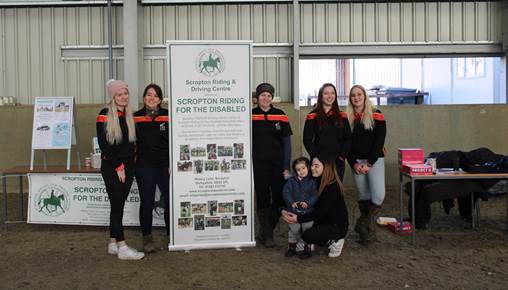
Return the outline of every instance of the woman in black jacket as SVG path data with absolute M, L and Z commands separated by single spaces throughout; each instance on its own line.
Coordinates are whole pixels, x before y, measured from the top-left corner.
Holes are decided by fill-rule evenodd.
M 169 171 L 168 114 L 168 110 L 160 107 L 163 97 L 161 88 L 155 84 L 150 84 L 144 89 L 143 98 L 144 107 L 133 114 L 136 125 L 137 144 L 136 157 L 137 155 L 135 172 L 140 196 L 140 207 L 139 212 L 140 224 L 143 237 L 143 249 L 145 253 L 150 253 L 156 250 L 153 240 L 152 233 L 153 208 L 154 210 L 156 186 L 159 188 L 161 195 L 159 201 L 163 206 L 164 210 L 164 217 L 166 229 L 166 233 L 169 237 Z
M 256 212 L 260 223 L 259 232 L 259 240 L 267 248 L 274 247 L 273 231 L 279 220 L 280 215 L 278 209 L 285 205 L 282 196 L 282 191 L 284 183 L 284 178 L 289 175 L 289 167 L 291 152 L 291 138 L 292 132 L 288 116 L 281 110 L 272 105 L 274 94 L 274 88 L 271 84 L 265 83 L 257 85 L 256 92 L 256 96 L 258 100 L 258 106 L 252 110 L 252 151 L 253 169 L 256 204 Z
M 306 244 L 315 244 L 323 246 L 328 245 L 329 251 L 328 256 L 332 258 L 340 256 L 341 254 L 348 228 L 348 214 L 346 205 L 343 194 L 343 187 L 336 171 L 334 162 L 323 159 L 319 157 L 313 157 L 311 169 L 313 177 L 317 177 L 320 185 L 318 192 L 319 196 L 318 200 L 313 211 L 302 215 L 296 215 L 286 210 L 282 210 L 283 219 L 290 224 L 314 221 L 313 227 L 307 230 L 303 233 L 302 238 Z M 302 253 L 301 258 L 307 258 L 311 256 L 311 251 Z
M 96 120 L 96 127 L 99 146 L 101 150 L 101 172 L 106 188 L 110 204 L 110 242 L 108 246 L 108 254 L 117 255 L 119 259 L 126 260 L 138 260 L 144 258 L 144 253 L 138 251 L 132 248 L 128 247 L 125 241 L 122 221 L 125 202 L 130 191 L 134 175 L 134 152 L 136 135 L 132 109 L 129 104 L 129 93 L 127 84 L 119 80 L 109 80 L 106 85 L 106 89 L 111 99 L 106 108 L 102 109 Z
M 303 133 L 303 143 L 311 158 L 318 156 L 333 159 L 336 165 L 337 172 L 341 180 L 343 180 L 344 174 L 345 161 L 348 155 L 351 144 L 351 130 L 345 113 L 340 111 L 337 100 L 337 94 L 335 86 L 330 83 L 326 83 L 319 89 L 318 98 L 315 109 L 310 112 L 306 117 Z

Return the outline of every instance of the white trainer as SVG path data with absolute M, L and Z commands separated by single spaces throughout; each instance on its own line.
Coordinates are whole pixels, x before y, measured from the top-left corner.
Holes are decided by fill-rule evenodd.
M 344 244 L 344 239 L 341 239 L 337 241 L 330 244 L 328 248 L 329 248 L 329 251 L 328 256 L 331 258 L 339 257 L 341 255 Z
M 118 258 L 121 260 L 139 260 L 143 258 L 144 257 L 144 253 L 142 252 L 137 251 L 137 250 L 127 246 L 120 246 L 118 250 Z
M 116 243 L 109 243 L 108 246 L 108 254 L 113 255 L 118 255 L 118 247 Z

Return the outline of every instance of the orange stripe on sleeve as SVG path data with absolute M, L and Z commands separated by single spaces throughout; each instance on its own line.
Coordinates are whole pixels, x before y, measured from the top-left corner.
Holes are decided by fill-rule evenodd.
M 159 116 L 155 118 L 155 121 L 158 122 L 169 122 L 169 116 Z
M 150 122 L 152 121 L 150 117 L 148 116 L 135 116 L 134 119 L 135 123 L 146 122 Z
M 379 121 L 385 121 L 384 115 L 381 113 L 373 113 L 373 119 Z
M 96 119 L 96 122 L 99 123 L 103 123 L 107 122 L 107 116 L 105 115 L 98 115 Z
M 268 115 L 267 118 L 268 120 L 273 121 L 289 122 L 289 118 L 285 115 Z
M 255 121 L 264 120 L 264 115 L 260 114 L 253 114 L 252 117 L 252 121 Z
M 316 118 L 316 113 L 310 113 L 306 116 L 306 120 L 312 120 Z

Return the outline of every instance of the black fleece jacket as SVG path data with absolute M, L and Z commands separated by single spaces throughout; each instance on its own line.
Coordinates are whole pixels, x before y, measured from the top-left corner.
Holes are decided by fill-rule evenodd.
M 347 119 L 347 115 L 343 112 L 340 112 L 340 116 L 338 117 L 331 115 L 327 116 L 326 122 L 321 126 L 318 123 L 316 109 L 307 115 L 304 127 L 303 136 L 303 141 L 305 148 L 311 157 L 320 156 L 327 158 L 337 159 L 338 158 L 346 159 L 350 150 L 351 144 L 351 130 Z
M 298 222 L 301 223 L 314 220 L 314 225 L 333 225 L 341 228 L 343 232 L 347 232 L 348 224 L 348 212 L 344 197 L 339 188 L 337 182 L 333 182 L 325 187 L 323 191 L 320 195 L 313 211 L 299 216 L 297 218 Z
M 96 129 L 99 146 L 101 150 L 101 157 L 104 161 L 109 163 L 113 168 L 122 169 L 124 161 L 132 161 L 134 158 L 134 152 L 135 146 L 134 142 L 129 142 L 127 123 L 123 112 L 117 111 L 117 115 L 119 119 L 119 122 L 122 133 L 122 142 L 119 144 L 109 144 L 106 137 L 106 125 L 108 121 L 107 115 L 108 113 L 108 108 L 103 108 L 100 112 L 96 119 Z
M 143 108 L 134 113 L 134 120 L 136 124 L 136 130 L 137 142 L 136 153 L 137 157 L 136 162 L 136 167 L 147 167 L 151 168 L 156 167 L 169 167 L 169 149 L 168 136 L 169 125 L 168 110 L 160 107 L 159 110 L 153 114 L 148 114 L 146 108 Z
M 371 166 L 377 161 L 377 159 L 384 156 L 383 150 L 386 136 L 386 123 L 383 115 L 378 109 L 373 113 L 374 125 L 373 130 L 366 130 L 360 120 L 360 115 L 355 115 L 354 125 L 352 135 L 352 145 L 348 157 L 348 162 L 353 169 L 357 159 L 366 159 Z

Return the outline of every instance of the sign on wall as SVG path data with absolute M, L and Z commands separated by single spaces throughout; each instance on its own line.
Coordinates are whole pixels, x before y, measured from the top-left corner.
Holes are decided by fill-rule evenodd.
M 109 220 L 110 206 L 104 182 L 101 174 L 79 174 L 75 173 L 51 174 L 38 174 L 28 174 L 29 186 L 29 200 L 28 223 L 59 224 L 100 225 L 106 226 L 109 225 Z M 139 195 L 136 182 L 134 181 L 124 208 L 124 213 L 123 224 L 127 226 L 132 226 L 139 225 Z M 154 219 L 152 224 L 164 226 L 164 210 L 163 201 L 160 200 L 160 193 L 157 191 L 153 212 Z
M 170 218 L 172 227 L 169 250 L 183 250 L 197 248 L 213 248 L 254 246 L 253 203 L 253 189 L 251 155 L 251 94 L 250 90 L 251 68 L 251 42 L 168 42 L 168 50 L 171 127 L 172 190 L 170 194 Z

